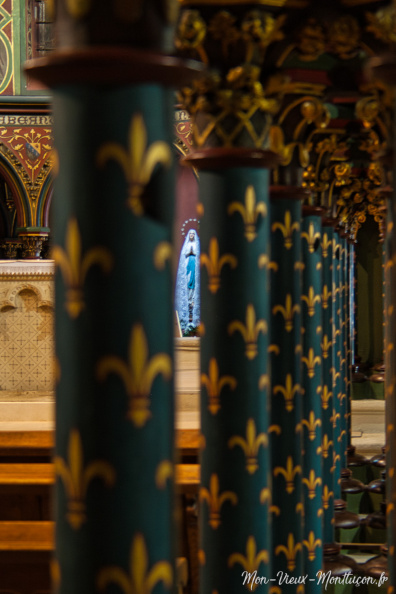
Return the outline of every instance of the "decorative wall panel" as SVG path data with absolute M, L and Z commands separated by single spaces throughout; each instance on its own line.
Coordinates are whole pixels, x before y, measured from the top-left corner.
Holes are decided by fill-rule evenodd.
M 54 348 L 53 325 L 54 294 L 53 283 L 53 265 L 51 261 L 33 262 L 29 263 L 16 261 L 11 263 L 0 261 L 0 391 L 48 391 L 53 389 L 54 377 Z

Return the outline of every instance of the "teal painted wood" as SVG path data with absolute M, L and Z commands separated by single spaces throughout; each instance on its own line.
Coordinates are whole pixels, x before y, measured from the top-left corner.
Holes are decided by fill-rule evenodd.
M 312 578 L 323 568 L 322 560 L 323 552 L 323 526 L 322 479 L 322 411 L 321 392 L 323 388 L 322 359 L 322 351 L 321 344 L 323 339 L 322 318 L 322 269 L 321 216 L 317 215 L 302 216 L 302 257 L 304 264 L 302 279 L 302 306 L 303 350 L 302 382 L 303 394 L 302 398 L 303 452 L 302 464 L 303 472 L 303 497 L 305 516 L 303 535 L 304 567 L 303 573 Z M 305 593 L 319 593 L 322 587 L 316 580 L 305 583 Z
M 200 545 L 202 564 L 200 570 L 200 591 L 204 594 L 215 592 L 241 593 L 248 567 L 250 572 L 257 570 L 257 577 L 270 579 L 271 575 L 269 552 L 271 548 L 271 483 L 269 449 L 269 281 L 268 277 L 269 243 L 268 170 L 240 167 L 216 172 L 200 170 L 200 196 L 204 214 L 201 220 L 201 317 L 203 331 L 201 341 L 201 424 L 203 439 L 201 457 L 200 522 Z M 262 584 L 261 591 L 268 591 L 268 586 Z M 247 581 L 244 587 L 251 588 Z
M 333 329 L 332 324 L 334 312 L 333 301 L 333 267 L 334 251 L 333 247 L 334 233 L 334 226 L 324 225 L 322 231 L 322 253 L 323 275 L 322 310 L 323 339 L 322 344 L 323 368 L 322 413 L 322 435 L 323 479 L 323 521 L 324 531 L 323 540 L 326 545 L 334 542 L 333 510 L 334 504 L 333 471 L 333 454 L 334 450 L 333 431 L 333 413 L 334 391 L 332 370 L 334 358 L 333 337 Z
M 172 94 L 153 84 L 116 89 L 72 87 L 54 90 L 55 139 L 59 160 L 53 216 L 56 271 L 56 353 L 59 369 L 56 399 L 56 556 L 60 575 L 59 594 L 85 594 L 114 591 L 117 575 L 125 575 L 125 580 L 145 579 L 155 566 L 161 567 L 161 578 L 155 592 L 168 592 L 173 582 L 175 549 L 172 470 L 173 464 L 174 391 L 173 386 L 173 285 L 170 256 L 173 214 L 174 176 L 171 144 Z M 147 167 L 149 150 L 156 170 Z M 139 198 L 144 195 L 143 211 L 138 215 Z M 132 157 L 139 165 L 133 169 Z
M 272 355 L 271 360 L 272 392 L 271 405 L 273 494 L 273 503 L 278 510 L 273 519 L 273 572 L 275 577 L 280 571 L 294 577 L 301 576 L 303 568 L 302 555 L 303 528 L 302 509 L 302 412 L 301 389 L 302 374 L 301 363 L 301 288 L 302 284 L 301 263 L 302 259 L 301 232 L 301 202 L 297 200 L 275 198 L 271 203 L 271 247 L 274 266 L 271 282 L 271 339 Z M 296 586 L 282 584 L 280 588 L 282 592 L 295 591 Z
M 341 418 L 342 412 L 341 402 L 342 396 L 342 345 L 343 341 L 342 336 L 342 301 L 341 290 L 342 268 L 342 247 L 339 233 L 335 230 L 334 237 L 333 281 L 332 283 L 334 312 L 333 323 L 334 352 L 333 363 L 333 389 L 334 393 L 333 406 L 333 441 L 334 453 L 333 488 L 335 500 L 341 499 L 341 442 L 342 422 Z
M 342 250 L 342 262 L 340 286 L 341 292 L 341 327 L 342 335 L 341 378 L 341 384 L 342 388 L 341 397 L 341 450 L 340 454 L 341 458 L 341 469 L 347 468 L 348 425 L 348 405 L 347 405 L 349 381 L 349 370 L 348 337 L 348 328 L 349 324 L 348 311 L 348 286 L 347 282 L 348 276 L 348 244 L 346 236 L 340 238 Z
M 355 272 L 354 268 L 355 264 L 355 255 L 354 244 L 350 239 L 347 243 L 348 250 L 347 255 L 347 314 L 348 318 L 347 335 L 348 368 L 347 383 L 347 447 L 352 445 L 351 411 L 352 391 L 352 367 L 354 363 L 355 351 L 354 344 L 355 346 L 354 335 L 355 329 L 354 312 L 355 302 L 354 304 L 355 296 L 354 286 Z

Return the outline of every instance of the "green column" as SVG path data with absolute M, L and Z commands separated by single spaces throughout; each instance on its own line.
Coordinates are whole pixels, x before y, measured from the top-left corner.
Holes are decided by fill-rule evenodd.
M 201 251 L 201 426 L 202 432 L 200 506 L 200 592 L 239 593 L 245 588 L 256 587 L 254 580 L 271 577 L 270 552 L 271 548 L 270 511 L 272 491 L 271 487 L 269 445 L 269 296 L 268 270 L 269 260 L 269 238 L 268 169 L 268 155 L 263 151 L 255 151 L 234 148 L 204 151 L 190 157 L 189 162 L 200 169 Z M 264 592 L 270 587 L 260 582 Z
M 302 377 L 301 300 L 302 271 L 301 220 L 301 200 L 306 193 L 298 188 L 286 187 L 271 187 L 271 247 L 273 272 L 271 278 L 271 341 L 272 363 L 271 431 L 273 487 L 273 501 L 276 511 L 273 518 L 273 572 L 274 578 L 280 572 L 296 578 L 302 575 L 303 567 L 303 509 L 302 486 L 302 411 L 301 388 Z M 283 583 L 280 587 L 281 591 L 290 591 L 291 586 Z
M 342 262 L 340 283 L 341 299 L 341 314 L 340 327 L 342 332 L 341 355 L 341 390 L 340 445 L 341 470 L 347 468 L 348 425 L 348 407 L 349 369 L 348 336 L 349 319 L 348 312 L 348 284 L 347 280 L 348 252 L 348 243 L 345 231 L 340 236 Z
M 54 570 L 58 594 L 86 594 L 134 591 L 137 583 L 147 591 L 168 592 L 175 586 L 175 539 L 173 499 L 174 450 L 173 331 L 173 285 L 171 262 L 174 183 L 172 140 L 173 94 L 160 80 L 173 81 L 184 72 L 180 61 L 136 50 L 101 48 L 53 56 L 35 65 L 34 73 L 53 87 L 54 129 L 58 173 L 52 214 L 54 243 L 53 254 L 56 265 L 56 354 L 58 380 L 56 393 L 55 498 L 56 547 Z
M 341 287 L 342 265 L 342 249 L 339 232 L 335 229 L 334 233 L 332 283 L 333 313 L 332 328 L 333 326 L 333 368 L 332 372 L 333 376 L 333 459 L 334 463 L 333 474 L 333 488 L 335 500 L 341 500 L 341 424 L 342 372 L 342 308 Z
M 322 446 L 323 468 L 323 517 L 324 533 L 323 538 L 324 546 L 331 545 L 334 541 L 333 509 L 334 505 L 333 470 L 334 435 L 333 426 L 333 403 L 335 398 L 333 380 L 334 353 L 333 338 L 333 318 L 334 314 L 333 301 L 333 272 L 334 250 L 334 221 L 330 219 L 323 219 L 322 242 L 323 283 L 322 300 L 322 317 L 323 333 L 322 346 L 323 368 L 323 387 L 321 395 L 322 401 Z
M 302 460 L 303 476 L 303 498 L 305 517 L 303 534 L 304 568 L 303 573 L 313 579 L 323 567 L 322 559 L 323 551 L 323 515 L 322 492 L 322 410 L 321 393 L 323 389 L 321 344 L 323 339 L 322 316 L 322 270 L 321 223 L 322 209 L 313 207 L 303 206 L 302 233 L 302 259 L 303 263 L 301 308 L 302 324 L 302 386 L 303 390 L 302 403 L 303 456 Z M 321 591 L 321 585 L 315 580 L 306 582 L 305 589 L 306 594 Z

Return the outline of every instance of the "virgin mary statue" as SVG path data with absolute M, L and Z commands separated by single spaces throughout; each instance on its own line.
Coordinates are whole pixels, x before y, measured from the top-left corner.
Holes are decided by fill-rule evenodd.
M 181 329 L 183 335 L 190 333 L 193 329 L 197 328 L 200 322 L 200 264 L 199 260 L 200 254 L 200 243 L 196 230 L 190 229 L 187 234 L 181 252 L 178 267 L 176 281 L 175 308 L 178 314 Z

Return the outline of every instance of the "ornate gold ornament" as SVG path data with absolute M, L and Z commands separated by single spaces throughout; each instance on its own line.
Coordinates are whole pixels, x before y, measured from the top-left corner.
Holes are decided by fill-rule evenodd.
M 228 447 L 232 449 L 233 447 L 238 446 L 242 449 L 246 457 L 246 469 L 249 474 L 254 474 L 259 467 L 257 460 L 259 447 L 268 447 L 268 436 L 263 433 L 257 434 L 255 420 L 251 418 L 247 420 L 246 431 L 246 439 L 239 435 L 235 435 L 230 438 L 228 442 Z
M 209 254 L 201 253 L 200 259 L 201 267 L 206 267 L 209 278 L 208 286 L 210 293 L 216 294 L 221 285 L 220 274 L 223 267 L 227 264 L 233 269 L 235 269 L 238 262 L 236 257 L 231 254 L 224 254 L 219 257 L 219 247 L 217 238 L 211 238 L 209 245 Z
M 302 295 L 301 300 L 302 298 L 302 301 L 306 302 L 308 309 L 308 315 L 311 317 L 315 315 L 315 304 L 317 303 L 321 303 L 321 296 L 319 295 L 315 295 L 314 290 L 315 289 L 311 286 L 308 291 L 308 295 Z
M 129 129 L 129 142 L 127 151 L 120 143 L 109 142 L 102 145 L 99 149 L 97 155 L 97 163 L 99 167 L 103 167 L 107 161 L 112 160 L 116 161 L 121 167 L 129 186 L 127 203 L 134 215 L 141 216 L 145 213 L 142 200 L 144 191 L 150 180 L 156 167 L 160 165 L 165 168 L 170 168 L 172 161 L 172 152 L 170 147 L 165 141 L 156 141 L 147 148 L 147 133 L 145 124 L 142 114 L 136 113 L 132 117 Z
M 105 272 L 109 273 L 113 265 L 113 258 L 110 252 L 106 248 L 97 246 L 90 249 L 82 255 L 81 237 L 76 217 L 72 217 L 68 223 L 66 232 L 65 245 L 65 249 L 59 246 L 54 246 L 52 250 L 52 257 L 59 268 L 62 274 L 67 289 L 65 307 L 70 317 L 76 319 L 85 307 L 83 287 L 88 270 L 94 265 L 100 265 Z
M 292 305 L 292 298 L 291 294 L 287 294 L 285 301 L 285 306 L 280 305 L 280 304 L 273 307 L 272 312 L 274 316 L 278 313 L 282 315 L 285 321 L 285 329 L 287 332 L 291 332 L 293 328 L 293 321 L 294 315 L 300 313 L 300 305 L 298 304 Z
M 285 212 L 284 223 L 278 222 L 273 223 L 271 229 L 273 233 L 277 230 L 280 230 L 284 238 L 284 247 L 290 250 L 293 245 L 293 233 L 294 231 L 298 232 L 300 229 L 300 223 L 297 221 L 292 222 L 291 212 L 288 210 Z
M 219 377 L 219 372 L 217 360 L 215 358 L 211 358 L 209 364 L 209 371 L 208 375 L 204 373 L 201 374 L 201 384 L 206 387 L 208 398 L 208 410 L 214 415 L 221 409 L 220 401 L 220 394 L 224 386 L 228 385 L 232 391 L 236 388 L 237 382 L 234 377 L 227 375 Z
M 347 60 L 353 58 L 359 50 L 361 45 L 361 31 L 357 19 L 349 15 L 343 15 L 332 22 L 328 31 L 328 41 L 329 49 L 341 58 Z
M 181 16 L 176 33 L 175 40 L 175 48 L 183 53 L 187 52 L 191 57 L 198 58 L 205 64 L 208 64 L 208 57 L 204 48 L 204 44 L 207 32 L 207 27 L 205 22 L 200 15 L 198 10 L 186 10 L 181 13 Z
M 391 45 L 396 43 L 396 7 L 393 2 L 391 5 L 376 12 L 377 13 L 366 12 L 367 25 L 366 30 L 373 33 L 374 36 L 386 43 Z
M 292 456 L 288 456 L 287 459 L 285 468 L 277 466 L 274 470 L 274 476 L 276 477 L 280 474 L 284 476 L 286 483 L 286 491 L 289 495 L 294 491 L 295 487 L 295 479 L 296 475 L 302 473 L 302 469 L 300 465 L 293 466 L 293 460 Z
M 308 538 L 308 540 L 303 540 L 303 545 L 307 548 L 308 552 L 308 558 L 309 562 L 314 560 L 316 556 L 315 549 L 322 546 L 322 540 L 320 539 L 315 539 L 314 531 L 310 531 Z
M 324 232 L 322 238 L 322 254 L 324 258 L 328 258 L 327 257 L 329 253 L 328 248 L 332 246 L 332 241 L 329 237 L 327 233 L 328 232 Z
M 86 520 L 86 505 L 85 500 L 89 484 L 94 478 L 98 477 L 102 479 L 108 487 L 112 486 L 115 481 L 115 472 L 108 462 L 100 460 L 95 460 L 84 467 L 83 455 L 81 438 L 79 433 L 76 429 L 72 429 L 69 437 L 68 454 L 68 462 L 59 456 L 54 457 L 54 464 L 55 474 L 60 477 L 64 485 L 67 496 L 67 512 L 66 517 L 72 528 L 75 530 L 79 529 Z
M 280 393 L 284 396 L 285 402 L 285 407 L 288 412 L 294 409 L 293 399 L 294 401 L 294 396 L 300 392 L 301 388 L 300 384 L 293 384 L 292 374 L 287 374 L 285 382 L 285 386 L 279 385 L 274 386 L 273 390 L 273 394 L 276 395 Z
M 153 383 L 157 375 L 161 374 L 166 382 L 172 378 L 172 360 L 168 354 L 160 353 L 149 359 L 147 339 L 143 326 L 135 323 L 131 331 L 127 364 L 119 357 L 109 355 L 102 358 L 97 367 L 97 374 L 100 381 L 104 381 L 111 372 L 118 375 L 122 381 L 129 397 L 129 405 L 128 416 L 134 425 L 139 428 L 143 427 L 152 415 L 150 408 L 150 397 Z
M 171 564 L 167 561 L 160 561 L 156 563 L 149 570 L 149 559 L 145 537 L 138 532 L 134 537 L 131 547 L 129 563 L 129 575 L 121 567 L 113 566 L 102 568 L 99 573 L 97 579 L 97 586 L 100 591 L 105 591 L 109 583 L 115 583 L 118 588 L 126 594 L 150 594 L 158 583 L 162 582 L 165 588 L 170 590 L 173 584 L 173 570 Z
M 306 365 L 307 369 L 307 373 L 309 378 L 313 378 L 315 374 L 315 365 L 320 365 L 321 363 L 321 357 L 319 356 L 315 356 L 314 353 L 314 349 L 310 348 L 308 352 L 308 357 L 302 357 L 302 362 Z
M 77 20 L 81 19 L 87 15 L 91 9 L 92 5 L 92 0 L 66 0 L 66 4 L 67 10 L 72 17 Z
M 331 297 L 332 299 L 332 292 L 328 290 L 328 289 L 327 285 L 324 285 L 322 294 L 321 299 L 322 303 L 322 307 L 323 309 L 327 309 L 328 307 L 328 301 Z
M 248 304 L 246 310 L 246 315 L 245 324 L 238 320 L 232 321 L 228 326 L 228 332 L 231 336 L 235 332 L 240 332 L 245 342 L 245 354 L 248 359 L 251 360 L 257 356 L 258 352 L 257 342 L 259 333 L 266 334 L 268 330 L 268 325 L 265 320 L 261 319 L 256 322 L 256 315 L 254 307 L 252 304 Z
M 234 492 L 228 491 L 219 492 L 220 488 L 218 474 L 213 473 L 210 479 L 209 490 L 206 488 L 201 486 L 199 492 L 199 498 L 201 502 L 206 501 L 209 508 L 209 524 L 213 529 L 217 529 L 221 525 L 220 513 L 221 507 L 226 501 L 230 501 L 234 505 L 236 505 L 238 501 L 238 497 Z
M 321 342 L 322 354 L 323 358 L 326 359 L 327 359 L 329 355 L 329 350 L 331 346 L 332 348 L 332 340 L 329 340 L 327 334 L 323 336 L 323 341 Z
M 253 186 L 249 185 L 246 189 L 245 196 L 245 203 L 244 205 L 240 202 L 235 201 L 230 204 L 227 211 L 230 216 L 237 211 L 241 215 L 244 222 L 245 232 L 245 236 L 248 241 L 251 242 L 257 237 L 257 227 L 258 219 L 260 215 L 264 217 L 267 215 L 267 205 L 262 201 L 257 203 L 255 190 Z
M 316 477 L 315 472 L 315 471 L 311 469 L 309 473 L 309 477 L 308 478 L 304 478 L 302 479 L 302 483 L 306 485 L 308 489 L 308 495 L 309 499 L 314 499 L 316 494 L 316 487 L 321 485 L 322 483 L 322 478 L 320 477 Z
M 268 564 L 269 558 L 268 551 L 262 550 L 257 553 L 257 547 L 255 538 L 252 535 L 248 537 L 246 545 L 246 555 L 244 556 L 240 553 L 232 553 L 228 559 L 228 566 L 232 567 L 236 564 L 240 565 L 249 573 L 253 573 L 259 569 L 260 563 Z M 253 592 L 256 589 L 258 584 L 253 583 L 249 586 Z
M 296 567 L 296 556 L 299 551 L 302 551 L 302 544 L 298 542 L 295 545 L 293 533 L 289 533 L 287 541 L 287 546 L 283 545 L 278 545 L 275 549 L 275 555 L 284 554 L 287 560 L 287 567 L 288 571 L 293 571 Z
M 312 441 L 315 439 L 316 435 L 316 426 L 320 427 L 322 423 L 320 418 L 316 419 L 315 416 L 314 411 L 310 411 L 308 419 L 303 419 L 301 423 L 307 427 L 309 439 Z
M 310 223 L 308 229 L 308 233 L 304 231 L 304 232 L 301 233 L 301 238 L 306 240 L 306 241 L 308 245 L 308 251 L 311 255 L 315 250 L 318 242 L 320 246 L 321 234 L 320 232 L 315 232 L 315 228 L 313 223 Z

